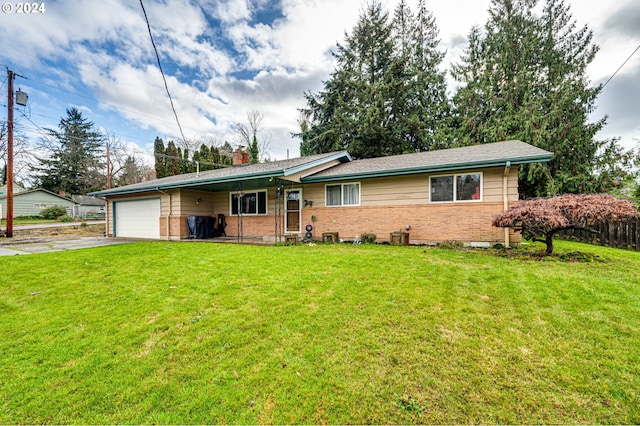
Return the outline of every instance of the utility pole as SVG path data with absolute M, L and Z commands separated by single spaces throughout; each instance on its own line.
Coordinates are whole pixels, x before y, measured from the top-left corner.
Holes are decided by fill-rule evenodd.
M 6 232 L 6 236 L 10 239 L 13 235 L 13 178 L 14 180 L 13 171 L 13 109 L 14 105 L 13 94 L 13 88 L 14 74 L 11 70 L 7 70 L 8 74 L 8 103 L 7 126 L 8 133 L 7 134 L 7 193 L 6 204 L 6 223 L 7 227 Z

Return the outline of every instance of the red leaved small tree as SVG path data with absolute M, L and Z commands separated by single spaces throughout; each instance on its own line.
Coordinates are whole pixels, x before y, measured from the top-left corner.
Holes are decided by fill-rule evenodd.
M 591 227 L 595 224 L 607 220 L 623 220 L 638 216 L 638 209 L 628 201 L 619 199 L 605 194 L 579 195 L 567 194 L 547 199 L 541 198 L 521 201 L 515 206 L 505 212 L 495 215 L 492 224 L 497 227 L 510 227 L 521 233 L 526 240 L 544 242 L 546 246 L 546 255 L 551 255 L 554 247 L 553 240 L 554 235 L 562 230 L 575 229 L 597 232 Z

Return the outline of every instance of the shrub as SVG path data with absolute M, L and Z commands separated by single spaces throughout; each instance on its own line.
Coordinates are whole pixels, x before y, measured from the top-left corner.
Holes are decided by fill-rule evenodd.
M 448 240 L 446 241 L 442 241 L 437 244 L 438 248 L 454 250 L 459 250 L 464 249 L 464 244 L 462 241 Z
M 596 233 L 593 225 L 606 220 L 622 220 L 638 216 L 638 210 L 634 205 L 627 201 L 603 194 L 592 194 L 580 195 L 567 194 L 547 199 L 542 198 L 521 201 L 515 206 L 504 212 L 494 216 L 492 224 L 496 227 L 510 227 L 521 233 L 526 240 L 543 242 L 547 245 L 546 255 L 551 255 L 553 251 L 553 238 L 558 232 L 569 229 L 577 229 L 589 232 Z
M 58 220 L 61 222 L 71 222 L 73 221 L 73 217 L 70 216 L 65 214 L 65 215 L 59 217 Z
M 44 219 L 55 220 L 61 217 L 62 216 L 66 215 L 67 212 L 65 208 L 61 206 L 55 205 L 44 209 L 40 212 L 40 216 L 44 218 Z
M 362 233 L 361 236 L 361 242 L 365 244 L 374 244 L 376 241 L 377 236 L 373 233 Z

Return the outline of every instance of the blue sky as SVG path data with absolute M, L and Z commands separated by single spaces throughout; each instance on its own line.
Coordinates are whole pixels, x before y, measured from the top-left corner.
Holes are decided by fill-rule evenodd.
M 297 109 L 304 106 L 303 92 L 319 90 L 334 66 L 330 52 L 354 26 L 365 2 L 348 0 L 241 0 L 161 1 L 143 0 L 181 125 L 188 139 L 234 143 L 233 123 L 246 121 L 247 112 L 256 110 L 264 116 L 262 137 L 269 141 L 269 157 L 275 159 L 299 156 L 299 140 L 292 138 L 289 133 L 297 131 Z M 17 2 L 8 1 L 15 11 L 0 14 L 0 64 L 25 77 L 16 79 L 15 86 L 29 93 L 29 106 L 15 112 L 21 129 L 28 138 L 37 138 L 41 128 L 55 128 L 69 106 L 78 107 L 100 128 L 110 132 L 128 144 L 130 151 L 150 164 L 154 137 L 178 140 L 180 136 L 156 61 L 139 1 L 115 0 L 60 0 L 44 2 L 46 12 L 37 14 L 16 14 Z M 601 51 L 588 71 L 593 84 L 605 82 L 640 43 L 640 3 L 636 0 L 609 2 L 586 0 L 568 0 L 578 25 L 588 24 Z M 607 115 L 609 123 L 597 137 L 604 138 L 619 136 L 626 149 L 635 146 L 640 135 L 640 57 L 639 51 L 606 87 L 599 99 L 594 119 Z M 471 26 L 485 24 L 490 0 L 430 0 L 426 4 L 434 14 L 440 31 L 441 49 L 447 51 L 444 67 L 459 60 Z M 396 0 L 382 0 L 391 12 L 395 6 Z M 0 77 L 2 94 L 6 91 L 6 78 Z M 414 9 L 416 1 L 408 1 Z

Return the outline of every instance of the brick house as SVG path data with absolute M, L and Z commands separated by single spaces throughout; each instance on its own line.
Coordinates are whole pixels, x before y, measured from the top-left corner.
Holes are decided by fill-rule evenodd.
M 249 157 L 239 151 L 234 154 L 234 166 L 195 174 L 181 175 L 120 187 L 93 193 L 107 200 L 107 236 L 178 240 L 190 237 L 188 218 L 192 216 L 219 218 L 227 227 L 218 226 L 217 236 L 258 238 L 267 241 L 275 241 L 287 236 L 320 240 L 323 234 L 337 233 L 340 239 L 350 240 L 363 233 L 375 233 L 380 241 L 389 241 L 394 230 L 407 232 L 410 243 L 429 244 L 450 240 L 479 245 L 519 241 L 520 236 L 490 225 L 493 215 L 506 209 L 518 200 L 518 167 L 523 164 L 549 161 L 553 154 L 520 141 L 507 141 L 466 147 L 369 159 L 355 160 L 345 151 L 252 165 L 246 163 Z

